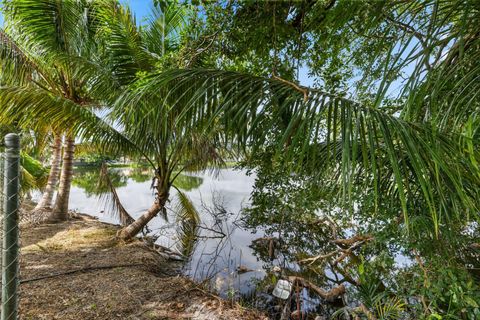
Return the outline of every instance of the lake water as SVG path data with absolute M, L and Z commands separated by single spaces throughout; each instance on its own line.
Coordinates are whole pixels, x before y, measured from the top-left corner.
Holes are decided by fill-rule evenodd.
M 242 208 L 248 206 L 250 194 L 256 175 L 247 176 L 245 171 L 230 169 L 223 169 L 218 172 L 190 173 L 180 177 L 178 187 L 186 193 L 198 210 L 201 220 L 198 236 L 192 253 L 183 270 L 184 274 L 196 280 L 210 279 L 212 286 L 224 296 L 230 295 L 234 292 L 246 294 L 255 288 L 255 279 L 261 279 L 265 274 L 262 264 L 254 255 L 250 247 L 252 240 L 262 236 L 261 230 L 256 233 L 243 229 L 240 222 Z M 109 170 L 111 178 L 123 205 L 134 219 L 146 211 L 154 201 L 149 171 L 136 168 L 114 168 Z M 98 198 L 99 191 L 95 189 L 98 178 L 98 168 L 82 168 L 76 170 L 76 176 L 71 190 L 70 201 L 70 209 L 96 216 L 103 222 L 118 223 L 105 209 L 105 203 Z M 149 223 L 150 234 L 158 237 L 156 243 L 180 252 L 180 241 L 177 229 L 176 216 L 174 212 L 177 191 L 172 188 L 167 219 L 158 216 Z M 250 271 L 238 274 L 237 268 L 241 266 Z M 220 235 L 219 231 L 226 235 Z
M 337 300 L 333 303 L 326 303 L 304 289 L 291 294 L 291 298 L 283 304 L 272 297 L 273 287 L 280 276 L 293 274 L 312 279 L 318 285 L 327 288 L 342 282 L 343 276 L 328 266 L 324 266 L 324 275 L 298 264 L 298 253 L 311 256 L 327 250 L 332 236 L 323 230 L 324 224 L 303 224 L 294 219 L 289 223 L 284 223 L 283 216 L 274 210 L 268 200 L 260 213 L 253 214 L 257 207 L 246 216 L 243 209 L 250 206 L 250 197 L 256 177 L 254 173 L 248 176 L 246 171 L 231 169 L 222 169 L 217 172 L 187 173 L 180 175 L 176 181 L 176 186 L 189 197 L 199 213 L 200 221 L 193 241 L 185 242 L 181 230 L 182 222 L 178 221 L 176 206 L 177 191 L 172 187 L 167 209 L 167 216 L 157 216 L 148 224 L 148 236 L 153 237 L 156 243 L 177 252 L 183 253 L 188 252 L 186 261 L 182 265 L 183 274 L 195 280 L 208 283 L 224 298 L 245 299 L 255 307 L 264 310 L 274 319 L 282 319 L 283 305 L 295 310 L 297 302 L 301 303 L 301 309 L 308 313 L 330 316 L 336 309 L 350 302 Z M 144 213 L 152 204 L 155 198 L 152 188 L 151 170 L 143 168 L 109 168 L 109 176 L 124 207 L 134 219 Z M 118 220 L 110 215 L 104 203 L 98 196 L 108 194 L 104 188 L 98 185 L 100 177 L 100 167 L 80 167 L 76 169 L 70 197 L 70 209 L 98 217 L 101 221 L 117 224 Z M 397 249 L 391 252 L 395 262 L 393 272 L 400 268 L 408 268 L 414 262 Z M 270 239 L 267 245 L 252 246 L 252 242 L 258 238 Z M 272 238 L 278 240 L 278 247 L 274 247 Z M 346 237 L 352 234 L 349 229 L 345 229 Z M 271 271 L 275 269 L 280 270 L 281 274 Z

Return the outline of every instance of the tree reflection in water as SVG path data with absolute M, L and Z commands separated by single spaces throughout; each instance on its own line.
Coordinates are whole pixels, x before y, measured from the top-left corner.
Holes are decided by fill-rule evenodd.
M 97 196 L 109 192 L 109 188 L 104 184 L 100 183 L 101 171 L 99 166 L 87 166 L 83 167 L 77 167 L 75 170 L 73 185 L 82 189 L 86 192 L 87 196 Z M 134 182 L 141 183 L 151 180 L 153 175 L 150 168 L 146 167 L 129 167 L 125 168 L 108 168 L 108 174 L 112 183 L 115 188 L 120 188 L 128 185 L 129 179 Z M 203 180 L 201 177 L 192 176 L 184 174 L 180 174 L 174 183 L 176 187 L 184 191 L 190 191 L 197 188 L 202 184 Z

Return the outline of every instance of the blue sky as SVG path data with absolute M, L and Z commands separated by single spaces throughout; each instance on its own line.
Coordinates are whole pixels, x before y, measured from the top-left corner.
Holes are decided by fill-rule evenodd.
M 153 6 L 153 1 L 151 0 L 121 0 L 120 2 L 123 4 L 127 4 L 132 10 L 134 13 L 136 17 L 137 23 L 141 22 L 144 18 L 148 16 Z

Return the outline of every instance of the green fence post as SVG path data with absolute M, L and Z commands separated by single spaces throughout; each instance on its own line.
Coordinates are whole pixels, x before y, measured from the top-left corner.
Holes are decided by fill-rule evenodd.
M 17 316 L 18 296 L 17 298 L 18 280 L 18 255 L 19 251 L 18 240 L 18 224 L 19 216 L 18 212 L 19 206 L 19 161 L 20 147 L 19 136 L 15 134 L 9 134 L 5 136 L 5 144 L 6 148 L 5 152 L 4 181 L 4 212 L 3 235 L 2 258 L 2 305 L 1 320 L 16 320 Z

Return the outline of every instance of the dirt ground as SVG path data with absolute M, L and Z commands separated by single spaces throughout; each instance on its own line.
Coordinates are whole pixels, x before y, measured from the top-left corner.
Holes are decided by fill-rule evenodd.
M 197 284 L 184 277 L 178 275 L 178 262 L 167 261 L 141 241 L 137 240 L 127 244 L 118 242 L 115 237 L 118 227 L 103 223 L 84 215 L 80 215 L 66 222 L 34 226 L 22 226 L 21 231 L 21 274 L 19 319 L 73 319 L 77 320 L 102 319 L 268 319 L 260 313 L 246 309 L 239 305 L 233 305 L 204 290 Z

